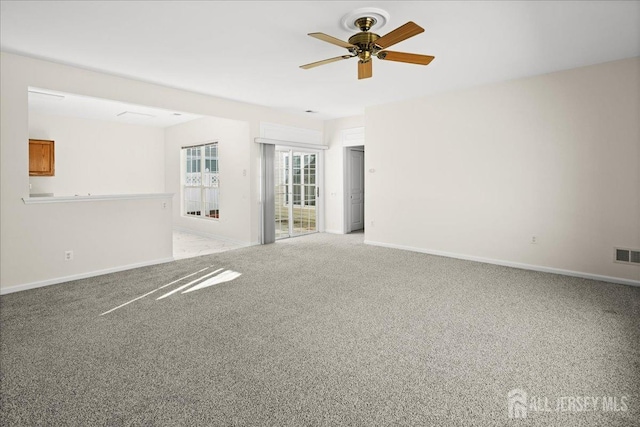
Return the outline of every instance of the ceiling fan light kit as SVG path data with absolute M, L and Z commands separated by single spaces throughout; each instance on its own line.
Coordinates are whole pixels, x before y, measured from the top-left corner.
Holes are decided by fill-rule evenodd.
M 359 9 L 350 13 L 343 18 L 343 25 L 348 28 L 356 28 L 361 31 L 349 38 L 347 42 L 341 40 L 323 33 L 309 33 L 308 35 L 323 41 L 345 48 L 349 51 L 349 55 L 344 55 L 300 66 L 300 68 L 308 69 L 334 62 L 355 57 L 359 58 L 358 65 L 358 79 L 364 79 L 372 77 L 372 58 L 376 57 L 381 60 L 401 62 L 423 65 L 428 65 L 434 58 L 433 56 L 391 51 L 384 50 L 384 49 L 423 32 L 423 28 L 411 21 L 383 36 L 369 31 L 381 19 L 385 24 L 388 19 L 389 15 L 380 9 L 367 8 L 369 9 Z M 345 23 L 346 19 L 353 19 L 353 27 Z

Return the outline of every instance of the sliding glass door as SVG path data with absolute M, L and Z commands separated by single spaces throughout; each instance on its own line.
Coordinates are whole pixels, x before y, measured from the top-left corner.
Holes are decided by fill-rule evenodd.
M 317 198 L 318 194 L 317 181 L 318 152 L 277 148 L 275 155 L 275 223 L 276 239 L 317 232 Z

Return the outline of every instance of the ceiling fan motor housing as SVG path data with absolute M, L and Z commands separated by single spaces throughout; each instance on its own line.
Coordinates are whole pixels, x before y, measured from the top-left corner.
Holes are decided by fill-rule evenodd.
M 376 22 L 375 18 L 367 17 L 363 17 L 355 20 L 355 25 L 359 27 L 362 31 L 354 35 L 348 39 L 349 43 L 357 47 L 357 55 L 362 62 L 367 62 L 371 59 L 372 55 L 375 55 L 380 49 L 376 47 L 375 42 L 381 36 L 368 31 Z

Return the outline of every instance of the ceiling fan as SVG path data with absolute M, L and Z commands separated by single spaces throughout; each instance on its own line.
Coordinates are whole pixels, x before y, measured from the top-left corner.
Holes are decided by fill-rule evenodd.
M 423 65 L 427 65 L 433 60 L 434 56 L 416 54 L 383 50 L 393 45 L 423 32 L 423 28 L 410 21 L 382 37 L 369 31 L 377 22 L 375 18 L 366 16 L 357 19 L 354 24 L 362 31 L 350 37 L 347 42 L 341 40 L 326 34 L 318 32 L 307 35 L 329 43 L 345 48 L 349 51 L 349 55 L 344 55 L 300 66 L 300 68 L 307 69 L 334 62 L 355 57 L 359 57 L 358 66 L 358 79 L 372 78 L 372 60 L 374 56 L 381 60 L 386 60 Z

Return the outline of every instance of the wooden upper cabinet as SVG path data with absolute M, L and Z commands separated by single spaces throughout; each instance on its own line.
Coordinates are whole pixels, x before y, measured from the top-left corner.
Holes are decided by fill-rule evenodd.
M 29 176 L 55 176 L 55 156 L 54 141 L 50 140 L 43 140 L 29 139 Z

